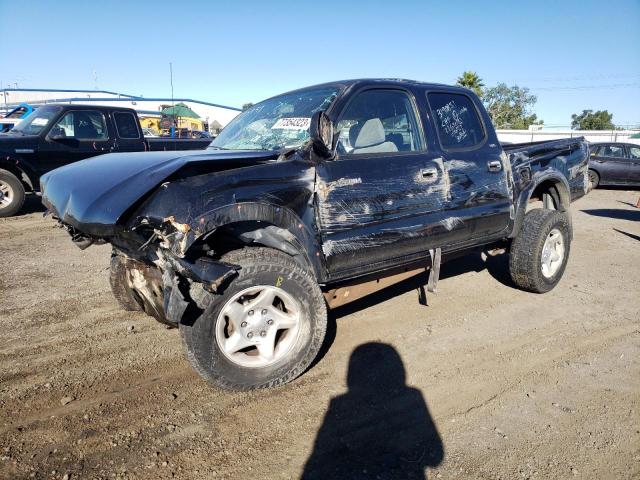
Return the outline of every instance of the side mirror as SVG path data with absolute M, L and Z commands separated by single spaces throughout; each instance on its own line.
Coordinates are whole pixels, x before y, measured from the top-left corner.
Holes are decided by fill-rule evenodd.
M 55 127 L 53 128 L 52 128 L 48 136 L 50 140 L 55 141 L 60 141 L 68 138 L 63 128 L 59 127 Z
M 319 155 L 326 158 L 333 156 L 334 127 L 332 122 L 324 111 L 318 111 L 313 114 L 310 125 L 310 138 L 315 152 Z

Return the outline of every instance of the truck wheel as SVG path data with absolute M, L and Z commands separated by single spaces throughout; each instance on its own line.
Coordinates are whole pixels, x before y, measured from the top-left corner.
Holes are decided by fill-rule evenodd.
M 26 195 L 24 187 L 21 181 L 12 173 L 4 169 L 0 169 L 0 217 L 9 217 L 17 214 L 21 209 L 24 203 Z
M 561 278 L 565 269 L 570 250 L 571 232 L 571 225 L 568 213 L 545 209 L 533 209 L 525 215 L 524 222 L 518 235 L 513 239 L 510 250 L 510 260 L 509 264 L 511 277 L 515 284 L 522 289 L 537 293 L 544 293 L 554 288 Z
M 229 390 L 249 390 L 272 387 L 287 383 L 302 374 L 315 358 L 324 339 L 327 321 L 326 303 L 315 278 L 302 264 L 283 252 L 265 248 L 247 248 L 226 253 L 221 260 L 241 267 L 237 276 L 221 295 L 216 295 L 204 312 L 191 325 L 183 324 L 179 326 L 188 359 L 201 376 L 214 385 Z
M 142 302 L 131 288 L 127 279 L 127 269 L 123 258 L 117 254 L 112 254 L 111 260 L 110 279 L 109 277 L 112 293 L 122 308 L 127 311 L 143 311 Z
M 591 190 L 597 188 L 600 179 L 599 174 L 595 171 L 590 169 L 589 171 L 588 169 L 588 178 L 591 186 Z

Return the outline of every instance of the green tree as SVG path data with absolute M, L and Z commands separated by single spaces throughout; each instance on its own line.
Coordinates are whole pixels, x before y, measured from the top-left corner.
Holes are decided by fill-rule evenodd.
M 481 97 L 483 93 L 483 89 L 484 85 L 481 79 L 476 72 L 470 71 L 465 71 L 457 80 L 456 84 L 471 90 Z
M 530 93 L 529 89 L 525 87 L 514 86 L 510 87 L 503 83 L 499 83 L 497 86 L 485 89 L 482 99 L 496 128 L 521 129 L 528 129 L 530 125 L 539 124 L 543 124 L 543 120 L 539 120 L 536 115 L 531 111 L 537 100 L 536 96 Z
M 571 128 L 579 130 L 613 130 L 615 127 L 612 121 L 613 114 L 611 114 L 606 110 L 593 112 L 593 110 L 583 110 L 582 114 L 574 114 L 571 116 L 572 120 Z
M 244 111 L 253 106 L 254 104 L 250 102 L 249 102 L 242 105 L 242 111 Z

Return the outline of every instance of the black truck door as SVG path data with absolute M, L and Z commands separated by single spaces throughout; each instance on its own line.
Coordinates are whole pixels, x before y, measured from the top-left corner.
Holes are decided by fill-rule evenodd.
M 117 137 L 114 149 L 120 152 L 124 152 L 143 151 L 147 149 L 145 141 L 136 114 L 130 111 L 114 111 L 112 115 Z
M 482 110 L 475 104 L 472 97 L 460 92 L 432 91 L 427 94 L 432 117 L 438 136 L 450 189 L 450 212 L 474 226 L 468 232 L 468 240 L 497 236 L 509 227 L 511 208 L 513 204 L 510 193 L 510 183 L 508 159 L 504 156 L 486 115 L 483 122 Z
M 442 160 L 437 153 L 427 151 L 420 120 L 415 107 L 415 99 L 411 93 L 401 89 L 376 89 L 365 90 L 355 94 L 343 109 L 336 124 L 339 139 L 337 159 L 321 163 L 317 169 L 317 220 L 320 227 L 324 253 L 330 275 L 335 279 L 348 274 L 362 273 L 391 265 L 411 256 L 424 256 L 430 247 L 439 245 L 457 227 L 446 223 L 446 187 Z
M 111 151 L 113 143 L 107 127 L 107 121 L 103 113 L 97 110 L 81 109 L 75 109 L 66 112 L 50 129 L 48 133 L 40 139 L 38 151 L 38 166 L 40 175 L 54 169 L 67 164 Z

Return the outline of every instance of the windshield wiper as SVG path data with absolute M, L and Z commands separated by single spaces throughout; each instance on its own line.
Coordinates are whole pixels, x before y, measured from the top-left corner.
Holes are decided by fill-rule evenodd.
M 227 148 L 221 147 L 213 145 L 210 145 L 206 148 L 208 149 L 225 150 L 230 150 Z

